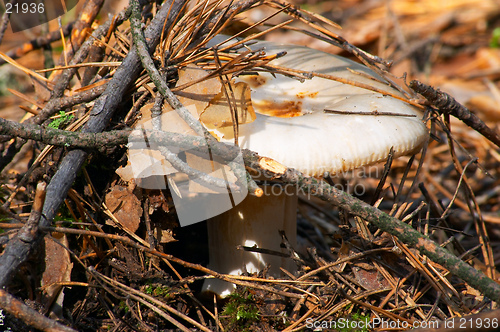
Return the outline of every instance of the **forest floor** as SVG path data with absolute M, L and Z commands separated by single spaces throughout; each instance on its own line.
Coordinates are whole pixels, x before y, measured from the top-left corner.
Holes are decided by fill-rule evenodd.
M 180 228 L 170 191 L 143 189 L 121 171 L 127 164 L 127 140 L 89 146 L 75 170 L 61 168 L 76 143 L 69 141 L 23 140 L 24 135 L 49 128 L 76 131 L 89 121 L 89 115 L 132 47 L 131 28 L 128 19 L 117 19 L 100 35 L 86 56 L 76 63 L 101 63 L 97 70 L 82 66 L 66 80 L 68 69 L 39 72 L 57 65 L 72 64 L 69 35 L 61 42 L 64 27 L 73 28 L 73 42 L 80 45 L 105 24 L 109 13 L 117 16 L 128 3 L 107 0 L 98 15 L 101 0 L 87 0 L 62 18 L 61 31 L 56 20 L 46 26 L 14 33 L 9 26 L 0 43 L 0 118 L 13 121 L 0 123 L 0 205 L 0 331 L 70 331 L 362 331 L 383 330 L 400 331 L 415 327 L 428 331 L 453 327 L 493 329 L 499 327 L 500 272 L 500 145 L 500 69 L 500 7 L 496 0 L 385 0 L 291 1 L 261 1 L 248 11 L 243 7 L 251 1 L 235 1 L 240 7 L 208 0 L 203 7 L 187 0 L 191 12 L 182 11 L 169 33 L 158 37 L 167 51 L 161 59 L 155 53 L 157 66 L 170 56 L 169 64 L 174 71 L 186 66 L 191 55 L 212 71 L 221 65 L 211 57 L 190 51 L 184 33 L 207 22 L 219 28 L 224 20 L 210 21 L 219 12 L 229 23 L 222 32 L 232 35 L 279 11 L 283 11 L 248 31 L 247 35 L 275 27 L 289 19 L 293 21 L 258 38 L 270 41 L 301 45 L 359 60 L 356 47 L 378 57 L 364 58 L 407 92 L 409 101 L 427 111 L 428 142 L 416 156 L 396 158 L 389 167 L 374 166 L 369 173 L 350 173 L 324 180 L 353 196 L 353 202 L 342 205 L 338 194 L 324 195 L 313 191 L 311 199 L 300 198 L 297 211 L 299 244 L 286 252 L 298 255 L 296 274 L 286 272 L 279 281 L 263 272 L 233 279 L 208 269 L 207 221 Z M 146 71 L 137 73 L 128 90 L 122 90 L 123 101 L 114 105 L 111 91 L 106 106 L 118 110 L 106 121 L 106 130 L 126 131 L 138 121 L 142 104 L 155 101 L 156 89 Z M 224 299 L 199 295 L 204 279 L 216 277 L 238 284 L 236 293 Z M 414 89 L 408 88 L 412 79 L 441 90 L 455 98 L 456 105 Z M 420 234 L 423 245 L 396 231 L 402 221 Z M 159 6 L 149 5 L 143 11 L 146 27 L 153 24 Z M 275 171 L 274 176 L 277 182 L 290 183 L 302 174 Z M 362 200 L 371 206 L 364 215 L 354 206 Z M 37 38 L 40 45 L 28 50 L 28 43 Z M 396 223 L 381 230 L 382 219 Z M 26 124 L 25 129 L 13 128 L 13 122 Z M 247 170 L 258 166 L 246 160 Z M 256 55 L 253 65 L 266 56 Z M 175 87 L 176 73 L 168 86 Z M 43 37 L 52 32 L 50 44 Z M 387 67 L 379 58 L 392 62 Z M 53 186 L 60 181 L 60 193 Z M 455 117 L 458 108 L 463 119 Z

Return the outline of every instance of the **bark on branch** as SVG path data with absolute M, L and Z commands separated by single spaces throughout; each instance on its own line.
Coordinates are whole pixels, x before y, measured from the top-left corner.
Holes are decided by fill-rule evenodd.
M 436 90 L 432 87 L 415 80 L 410 82 L 409 87 L 426 98 L 431 104 L 437 108 L 440 113 L 450 114 L 464 122 L 468 126 L 477 131 L 493 143 L 500 147 L 500 135 L 489 127 L 478 117 L 464 106 L 459 103 L 451 96 L 445 92 L 438 90 Z
M 13 275 L 30 254 L 39 235 L 39 231 L 38 227 L 46 192 L 46 184 L 42 182 L 38 184 L 32 211 L 28 220 L 25 225 L 21 228 L 15 237 L 10 241 L 0 257 L 0 288 L 5 287 Z
M 284 174 L 269 173 L 269 177 L 280 178 L 284 182 L 297 185 L 298 189 L 305 193 L 309 193 L 342 208 L 353 215 L 358 216 L 372 223 L 381 229 L 396 237 L 403 242 L 419 250 L 419 252 L 445 267 L 453 274 L 467 282 L 473 287 L 479 290 L 494 301 L 500 301 L 500 286 L 481 272 L 475 269 L 430 239 L 408 225 L 368 204 L 347 194 L 327 184 L 323 181 L 308 177 L 292 169 L 288 169 Z M 66 131 L 47 128 L 47 134 L 41 135 L 39 126 L 30 127 L 18 124 L 11 130 L 21 127 L 18 132 L 30 133 L 26 128 L 33 128 L 30 138 L 36 139 L 37 135 L 53 139 L 49 143 L 68 144 L 84 144 L 95 143 L 93 147 L 113 145 L 126 143 L 132 131 L 118 131 L 102 133 L 71 133 Z M 195 150 L 199 147 L 201 152 L 206 149 L 207 143 L 203 138 L 199 137 L 156 131 L 147 137 L 160 144 L 165 143 Z M 215 153 L 226 158 L 230 158 L 241 152 L 239 148 L 216 142 L 217 143 L 208 145 Z M 261 168 L 260 157 L 251 151 L 243 149 L 243 156 L 247 167 L 266 172 L 267 170 Z M 142 132 L 134 130 L 136 136 L 138 140 L 143 139 Z M 0 122 L 0 126 L 3 130 L 7 127 Z
M 140 61 L 135 51 L 131 50 L 109 83 L 106 90 L 95 103 L 89 120 L 82 131 L 88 133 L 100 132 L 106 127 L 130 84 L 136 80 L 141 70 Z M 73 150 L 68 153 L 62 161 L 58 170 L 47 187 L 45 204 L 43 206 L 42 215 L 38 224 L 42 227 L 49 226 L 72 185 L 87 155 L 84 150 Z M 148 40 L 148 47 L 151 51 L 158 44 L 163 26 L 171 25 L 186 0 L 166 2 L 161 8 L 146 30 L 146 36 Z M 26 242 L 22 241 L 15 245 L 16 251 L 22 251 L 26 254 L 17 255 L 19 264 L 27 259 L 27 253 L 38 245 L 43 236 L 38 231 L 32 240 Z M 9 243 L 2 256 L 8 251 L 11 244 Z M 7 271 L 6 275 L 13 271 Z
M 22 302 L 18 300 L 4 290 L 0 288 L 0 308 L 4 309 L 5 311 L 29 325 L 34 327 L 39 330 L 49 332 L 76 332 L 76 330 L 61 324 L 41 314 L 37 311 L 29 307 Z

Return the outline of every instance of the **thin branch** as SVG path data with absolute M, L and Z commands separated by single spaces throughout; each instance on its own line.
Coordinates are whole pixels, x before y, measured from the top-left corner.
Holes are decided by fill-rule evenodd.
M 141 15 L 138 0 L 130 0 L 130 7 L 132 8 L 132 12 L 130 19 L 132 30 L 132 34 L 134 42 L 134 48 L 139 56 L 143 66 L 147 71 L 149 76 L 154 83 L 160 93 L 162 94 L 169 104 L 188 125 L 200 136 L 206 136 L 205 131 L 201 123 L 194 118 L 187 108 L 186 109 L 169 88 L 162 78 L 161 75 L 156 68 L 146 46 L 146 40 L 144 37 L 141 27 Z
M 49 332 L 77 332 L 77 331 L 69 327 L 63 325 L 41 314 L 37 311 L 29 307 L 21 301 L 17 299 L 4 290 L 0 288 L 0 308 L 4 309 L 5 311 L 29 325 L 34 327 L 39 330 Z
M 421 254 L 426 256 L 433 261 L 447 268 L 451 273 L 467 282 L 471 286 L 482 292 L 486 296 L 492 300 L 498 302 L 500 301 L 500 286 L 496 282 L 489 278 L 482 272 L 476 269 L 458 258 L 447 250 L 441 247 L 435 242 L 410 226 L 372 206 L 324 182 L 314 178 L 305 176 L 302 173 L 290 168 L 281 174 L 274 174 L 275 178 L 279 178 L 287 183 L 292 183 L 297 185 L 299 190 L 312 195 L 329 202 L 337 206 L 350 214 L 364 219 L 375 225 L 380 229 L 396 237 L 402 242 L 417 249 Z M 246 165 L 252 168 L 260 168 L 260 159 L 245 156 Z
M 186 123 L 199 135 L 205 138 L 209 144 L 215 144 L 216 140 L 189 111 L 178 99 L 169 88 L 156 68 L 148 50 L 145 43 L 145 39 L 141 27 L 141 18 L 138 0 L 130 0 L 130 5 L 132 12 L 130 19 L 132 30 L 131 32 L 134 40 L 134 48 L 137 52 L 145 69 L 158 90 L 163 96 L 169 104 Z M 255 189 L 252 193 L 257 195 L 261 194 L 253 180 L 246 176 L 246 172 L 232 162 L 229 162 L 229 165 L 241 184 L 247 185 L 247 181 L 251 182 L 247 187 Z M 215 183 L 215 178 L 210 179 L 201 174 L 196 177 L 199 179 L 204 179 L 210 183 Z M 167 149 L 163 148 L 162 154 L 167 158 L 173 157 Z
M 0 257 L 0 288 L 5 287 L 18 269 L 18 268 L 26 259 L 29 255 L 33 247 L 31 246 L 37 239 L 39 230 L 38 226 L 40 219 L 45 198 L 46 190 L 46 184 L 42 182 L 38 184 L 36 191 L 34 204 L 29 218 L 25 225 L 21 228 L 17 234 L 17 236 L 10 240 L 5 249 Z
M 82 45 L 87 35 L 86 31 L 91 28 L 91 26 L 104 3 L 104 0 L 87 0 L 84 4 L 79 13 L 79 17 L 74 24 L 71 32 L 71 36 L 68 40 L 65 46 L 65 52 L 60 56 L 59 65 L 66 64 L 67 60 L 72 58 Z M 82 62 L 81 60 L 76 62 Z
M 63 71 L 63 72 L 58 79 L 50 100 L 40 112 L 38 115 L 27 120 L 28 123 L 32 123 L 41 124 L 57 111 L 61 109 L 61 98 L 71 79 L 76 72 L 78 68 L 71 68 Z M 0 170 L 4 169 L 12 160 L 26 142 L 23 139 L 14 141 L 0 157 Z M 93 38 L 88 38 L 75 54 L 70 64 L 73 65 L 83 62 L 88 55 L 88 51 L 93 42 Z M 92 35 L 98 39 L 106 34 L 111 25 L 112 19 L 110 19 L 94 31 Z M 122 11 L 118 16 L 118 21 L 123 22 L 127 16 L 127 11 Z
M 11 137 L 19 137 L 25 139 L 31 139 L 45 144 L 63 147 L 85 149 L 96 149 L 104 153 L 108 148 L 123 144 L 132 143 L 128 148 L 135 149 L 134 142 L 144 142 L 145 135 L 148 141 L 163 146 L 174 146 L 202 153 L 209 149 L 215 156 L 219 156 L 226 160 L 233 160 L 241 151 L 238 147 L 232 146 L 222 143 L 216 141 L 212 142 L 207 142 L 203 137 L 153 130 L 118 130 L 99 133 L 89 132 L 76 132 L 58 129 L 31 124 L 26 124 L 0 118 L 0 135 L 5 135 Z
M 6 30 L 9 22 L 10 16 L 10 12 L 6 12 L 8 11 L 6 9 L 4 13 L 2 16 L 0 26 L 0 45 L 2 41 Z M 11 1 L 6 1 L 3 3 L 8 4 L 6 3 L 11 3 Z
M 33 51 L 44 47 L 52 43 L 61 39 L 61 32 L 58 30 L 49 33 L 44 36 L 41 36 L 30 41 L 25 43 L 22 45 L 5 53 L 8 56 L 13 59 L 17 59 Z M 70 32 L 73 27 L 73 22 L 70 22 L 62 27 L 62 32 L 64 36 L 69 36 Z M 0 58 L 0 65 L 6 64 L 6 61 Z
M 464 106 L 459 103 L 451 96 L 445 92 L 438 90 L 436 90 L 432 87 L 415 80 L 412 80 L 409 85 L 411 89 L 425 97 L 431 104 L 436 107 L 441 114 L 450 114 L 464 122 L 468 126 L 477 131 L 493 143 L 500 147 L 500 135 L 486 125 L 483 121 Z

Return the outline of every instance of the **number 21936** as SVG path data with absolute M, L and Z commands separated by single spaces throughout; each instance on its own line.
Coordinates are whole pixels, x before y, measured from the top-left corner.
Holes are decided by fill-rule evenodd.
M 491 318 L 487 317 L 483 318 L 477 317 L 479 318 L 472 318 L 462 317 L 459 321 L 460 325 L 459 327 L 460 329 L 465 328 L 469 328 L 473 329 L 475 328 L 479 329 L 484 328 L 488 329 L 489 328 L 493 328 L 497 329 L 499 326 L 499 319 L 497 318 Z
M 6 6 L 6 13 L 10 14 L 29 13 L 43 13 L 45 9 L 44 7 L 44 3 L 23 3 L 21 4 L 17 3 L 13 4 L 11 3 L 7 3 Z

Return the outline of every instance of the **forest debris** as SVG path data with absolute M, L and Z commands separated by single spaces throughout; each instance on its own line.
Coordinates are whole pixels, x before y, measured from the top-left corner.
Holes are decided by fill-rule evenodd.
M 410 73 L 408 82 L 414 78 L 438 86 L 448 92 L 482 119 L 494 123 L 493 127 L 498 128 L 498 99 L 492 91 L 486 81 L 499 88 L 498 49 L 488 44 L 494 26 L 498 21 L 500 7 L 492 0 L 463 0 L 452 2 L 440 2 L 424 0 L 417 5 L 414 0 L 399 0 L 388 3 L 384 1 L 342 0 L 335 3 L 335 9 L 327 13 L 328 17 L 343 19 L 344 29 L 341 34 L 352 43 L 357 42 L 369 51 L 376 52 L 381 56 L 397 60 L 399 56 L 409 57 L 408 61 L 417 59 L 424 64 L 417 73 Z M 448 137 L 440 129 L 439 119 L 432 113 L 430 122 L 435 141 L 430 142 L 422 169 L 425 176 L 417 179 L 426 185 L 431 193 L 423 196 L 411 183 L 412 175 L 397 186 L 406 163 L 400 160 L 394 163 L 382 192 L 383 201 L 378 208 L 383 211 L 398 210 L 403 203 L 411 208 L 399 217 L 419 232 L 427 235 L 465 262 L 473 262 L 474 268 L 481 269 L 482 257 L 477 251 L 477 231 L 471 221 L 480 212 L 484 218 L 493 251 L 498 253 L 498 215 L 500 203 L 497 189 L 500 185 L 498 174 L 500 159 L 498 148 L 458 121 L 452 122 L 452 136 Z M 379 262 L 380 256 L 374 258 L 371 254 L 360 260 L 358 255 L 346 256 L 348 268 L 339 272 L 338 278 L 351 278 L 347 282 L 337 281 L 334 287 L 323 284 L 330 276 L 331 266 L 315 274 L 307 276 L 306 281 L 315 283 L 312 287 L 297 286 L 282 296 L 287 306 L 262 306 L 262 299 L 272 299 L 267 292 L 255 292 L 252 283 L 247 283 L 245 292 L 253 294 L 262 315 L 254 328 L 268 331 L 281 330 L 287 325 L 290 329 L 306 329 L 307 319 L 318 320 L 331 320 L 357 317 L 368 318 L 384 314 L 362 304 L 367 303 L 401 315 L 406 319 L 422 321 L 447 320 L 454 315 L 463 315 L 467 310 L 484 311 L 495 308 L 495 304 L 481 293 L 438 266 L 439 275 L 446 278 L 458 292 L 459 299 L 467 308 L 448 308 L 439 289 L 425 282 L 421 282 L 423 276 L 422 272 L 407 266 L 400 270 L 404 256 L 391 255 L 394 261 L 382 258 L 383 267 L 392 267 L 387 271 L 399 281 L 392 291 L 379 289 L 379 293 L 374 292 L 366 293 L 352 278 L 357 278 L 359 284 L 364 275 L 359 276 L 359 266 L 370 272 L 374 271 L 365 264 Z M 88 296 L 84 299 L 84 292 L 79 293 L 77 305 L 71 306 L 71 301 L 65 301 L 65 309 L 71 310 L 75 329 L 87 328 L 90 321 L 93 327 L 108 329 L 123 324 L 144 324 L 140 328 L 171 328 L 166 319 L 158 318 L 158 314 L 135 299 L 128 298 L 124 303 L 110 291 L 118 286 L 109 284 L 109 291 L 96 292 L 95 288 L 85 286 Z M 109 233 L 109 227 L 100 230 L 104 218 L 84 204 L 88 218 L 87 222 L 95 222 L 94 226 L 85 226 L 94 230 L 71 228 L 70 247 L 86 266 L 95 265 L 95 269 L 107 276 L 123 278 L 122 282 L 134 289 L 138 288 L 115 269 L 105 264 L 111 262 L 118 254 L 114 249 L 114 243 L 122 243 L 133 247 L 137 240 L 115 236 L 113 228 Z M 336 213 L 340 213 L 342 222 L 349 223 L 342 234 L 323 232 L 311 228 L 307 221 L 302 224 L 313 252 L 323 240 L 334 253 L 341 245 L 340 239 L 353 244 L 352 238 L 359 238 L 359 230 L 354 230 L 353 216 L 341 209 L 333 209 L 326 203 L 321 203 L 335 217 L 327 219 L 323 212 L 315 212 L 318 218 L 325 218 L 325 222 L 337 227 L 339 223 Z M 466 171 L 469 183 L 477 198 L 478 211 L 469 211 L 467 205 L 468 200 L 459 184 L 460 172 L 455 172 L 446 141 L 463 145 L 456 153 L 462 166 L 475 156 L 493 178 L 473 164 Z M 47 106 L 51 111 L 65 108 L 89 106 L 94 98 L 102 93 L 104 89 L 85 96 L 81 94 L 57 99 L 57 106 Z M 193 313 L 199 308 L 186 293 L 163 298 L 158 303 L 169 301 L 179 310 L 194 317 Z M 89 236 L 95 237 L 99 246 L 105 243 L 103 237 L 113 244 L 104 259 L 94 260 L 102 248 L 97 253 L 90 250 L 82 251 L 81 240 Z M 15 202 L 7 211 L 18 214 L 20 219 L 24 218 L 26 210 L 22 211 L 30 201 L 33 192 L 30 184 L 17 194 Z M 356 245 L 375 246 L 376 250 L 396 250 L 393 236 L 383 233 L 384 241 L 356 240 Z M 177 262 L 187 268 L 178 274 L 178 283 L 189 288 L 191 282 L 201 277 L 192 273 L 193 265 Z M 179 34 L 173 37 L 172 48 L 166 47 L 164 60 L 169 61 L 167 54 L 170 49 L 178 49 L 173 58 L 183 58 L 184 45 L 189 45 L 189 37 L 184 42 Z M 220 325 L 218 317 L 222 310 L 220 306 L 213 316 L 204 310 L 197 317 L 202 325 L 214 328 L 213 324 Z M 163 191 L 170 205 L 158 203 L 154 214 L 166 213 L 169 220 L 175 220 L 175 211 L 167 191 Z M 376 177 L 356 179 L 366 189 L 361 196 L 364 201 L 370 201 Z M 96 107 L 96 114 L 114 108 L 113 95 L 107 93 L 108 101 Z M 221 13 L 211 2 L 207 4 L 207 11 L 192 22 L 201 22 L 212 13 Z M 169 273 L 152 260 L 145 260 L 144 268 L 151 268 L 146 272 L 159 271 Z M 432 37 L 432 41 L 409 55 L 405 52 L 415 46 L 416 42 Z M 121 113 L 117 113 L 111 122 L 101 118 L 114 129 L 122 124 Z M 57 211 L 51 199 L 43 214 L 51 219 Z M 3 301 L 10 295 L 0 291 L 0 298 L 5 314 L 14 307 Z M 4 226 L 5 231 L 0 238 L 1 244 L 18 230 Z M 306 2 L 308 7 L 332 8 L 332 3 L 321 2 Z M 22 316 L 26 323 L 33 323 L 33 318 L 42 319 L 33 311 L 27 316 Z M 173 244 L 157 248 L 165 251 L 164 257 L 171 257 Z M 271 279 L 261 278 L 273 289 L 283 289 Z M 64 91 L 71 91 L 79 84 L 73 80 L 64 86 Z M 293 34 L 280 32 L 280 42 L 287 42 Z M 425 201 L 425 207 L 412 216 L 412 208 Z M 350 179 L 341 179 L 342 188 L 349 192 Z M 319 267 L 313 262 L 309 262 L 303 269 L 315 271 Z M 108 316 L 101 315 L 101 307 L 103 303 L 109 304 Z M 301 44 L 316 45 L 320 39 L 309 40 L 301 39 Z M 55 186 L 49 197 L 57 196 L 62 186 Z M 341 294 L 344 288 L 349 295 L 359 301 L 350 301 Z M 453 204 L 447 194 L 457 191 L 458 195 Z M 144 292 L 147 288 L 149 280 L 145 278 L 140 281 Z M 460 85 L 460 89 L 449 89 L 444 86 L 449 83 Z M 127 107 L 131 102 L 125 94 L 121 105 Z M 422 259 L 424 264 L 436 265 L 425 255 Z M 155 233 L 162 229 L 159 222 L 153 221 Z M 26 298 L 23 292 L 30 290 L 22 288 L 14 294 Z M 197 28 L 194 24 L 188 35 L 196 36 Z M 369 223 L 370 230 L 380 239 L 381 234 L 372 228 L 373 224 Z M 295 306 L 294 315 L 285 316 L 291 306 Z M 7 180 L 15 186 L 18 177 L 12 176 Z M 268 323 L 275 317 L 282 325 Z M 103 191 L 98 187 L 95 193 L 102 198 Z M 12 186 L 3 185 L 3 190 L 12 191 Z M 182 238 L 179 238 L 179 245 L 186 251 Z M 447 205 L 450 209 L 446 215 L 441 214 Z M 105 55 L 108 61 L 115 61 L 112 55 Z M 486 262 L 490 265 L 498 265 L 498 260 Z M 127 38 L 125 30 L 115 31 Z M 415 174 L 413 165 L 408 165 L 411 174 Z M 187 255 L 186 261 L 199 258 Z M 201 273 L 216 275 L 200 268 Z M 354 296 L 352 292 L 361 292 L 361 297 Z M 143 253 L 138 251 L 137 258 L 143 258 Z M 356 42 L 349 36 L 360 36 Z M 324 260 L 328 256 L 318 250 Z M 96 302 L 104 293 L 103 302 Z M 214 75 L 212 82 L 219 82 L 218 78 Z M 489 318 L 498 316 L 498 312 L 494 312 Z M 335 52 L 335 48 L 329 47 L 328 52 Z M 370 25 L 381 28 L 369 30 Z M 120 85 L 127 80 L 121 76 Z M 282 166 L 287 175 L 291 171 Z M 367 276 L 375 281 L 375 274 Z M 398 77 L 402 71 L 393 71 Z M 140 237 L 147 238 L 144 233 L 140 232 Z M 72 155 L 79 151 L 71 151 L 67 154 Z M 20 168 L 21 163 L 11 163 Z M 121 297 L 126 292 L 116 292 Z M 123 315 L 125 305 L 128 315 Z M 156 14 L 154 5 L 151 16 Z M 108 31 L 114 35 L 114 27 Z M 77 181 L 74 188 L 79 191 Z M 261 281 L 255 281 L 255 285 L 260 285 Z M 119 321 L 116 317 L 122 317 L 124 321 Z M 131 172 L 128 179 L 134 179 Z M 364 253 L 371 250 L 364 247 Z M 255 11 L 262 10 L 257 5 Z M 115 41 L 113 36 L 109 46 Z M 127 126 L 132 121 L 124 121 Z M 148 243 L 154 247 L 158 243 Z M 148 255 L 154 251 L 144 251 Z M 167 278 L 162 281 L 173 282 Z M 110 78 L 116 72 L 110 72 Z M 50 162 L 59 162 L 56 158 Z M 134 97 L 140 94 L 133 92 Z M 177 46 L 176 41 L 183 45 Z M 113 88 L 119 90 L 119 85 Z M 61 168 L 68 165 L 63 163 Z
M 467 105 L 470 109 L 479 111 L 484 115 L 483 119 L 488 122 L 496 123 L 500 122 L 500 105 L 499 101 L 495 99 L 488 95 L 483 94 L 479 94 L 476 96 L 471 97 L 467 103 Z
M 66 234 L 58 233 L 53 232 L 51 235 L 44 238 L 45 244 L 45 270 L 42 275 L 41 285 L 44 290 L 45 296 L 45 309 L 49 311 L 59 318 L 63 318 L 63 303 L 65 295 L 62 290 L 62 286 L 57 283 L 71 281 L 71 274 L 73 267 L 69 253 L 66 248 L 70 247 L 68 241 Z M 66 247 L 65 248 L 58 243 L 60 243 Z M 56 243 L 53 239 L 57 239 Z
M 105 202 L 109 209 L 124 228 L 133 233 L 135 233 L 139 226 L 143 211 L 139 199 L 131 192 L 126 188 L 121 186 L 115 185 L 111 189 L 105 196 Z M 115 226 L 115 223 L 108 221 L 109 225 Z

